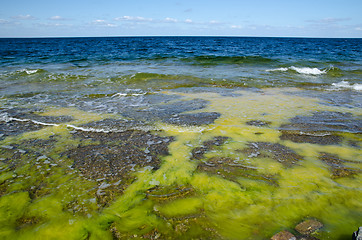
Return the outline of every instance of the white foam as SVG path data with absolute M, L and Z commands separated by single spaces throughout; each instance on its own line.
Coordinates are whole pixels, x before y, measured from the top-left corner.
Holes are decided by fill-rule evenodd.
M 292 66 L 290 67 L 285 67 L 273 69 L 266 70 L 266 71 L 271 72 L 279 71 L 280 72 L 285 72 L 291 70 L 301 74 L 310 75 L 319 75 L 327 73 L 327 71 L 318 69 L 319 68 L 302 67 L 298 67 Z
M 346 81 L 342 81 L 338 83 L 332 83 L 332 89 L 329 90 L 333 90 L 348 89 L 350 89 L 358 91 L 362 91 L 362 84 L 354 83 L 356 84 L 350 84 L 350 83 Z
M 26 72 L 24 73 L 31 75 L 29 74 L 33 74 L 39 71 L 38 70 L 38 69 L 31 70 L 29 69 L 23 69 L 19 71 L 22 72 Z
M 0 121 L 8 122 L 12 121 L 25 122 L 31 122 L 38 125 L 53 126 L 59 126 L 59 125 L 51 123 L 46 123 L 34 120 L 28 119 L 23 119 L 10 117 L 7 113 L 4 113 L 0 114 Z
M 116 96 L 120 97 L 133 96 L 142 96 L 147 94 L 146 92 L 144 93 L 117 93 L 112 96 L 112 97 L 116 97 Z

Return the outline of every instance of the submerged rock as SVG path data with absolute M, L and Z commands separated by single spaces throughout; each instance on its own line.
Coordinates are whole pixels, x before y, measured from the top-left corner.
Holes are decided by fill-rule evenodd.
M 308 235 L 314 232 L 323 227 L 323 224 L 320 222 L 316 220 L 312 219 L 308 220 L 306 220 L 298 224 L 295 228 L 295 230 L 302 234 L 307 235 Z
M 302 160 L 303 157 L 295 153 L 294 151 L 287 147 L 283 145 L 277 143 L 263 142 L 255 142 L 248 144 L 248 146 L 249 147 L 240 151 L 250 158 L 256 157 L 261 158 L 271 158 L 276 161 L 280 162 L 282 164 L 286 167 L 290 167 L 295 164 L 299 161 Z
M 219 118 L 221 114 L 216 112 L 200 112 L 202 113 L 188 114 L 182 114 L 174 116 L 173 117 L 168 119 L 164 119 L 163 121 L 167 123 L 179 125 L 188 125 L 195 126 L 211 124 L 218 118 Z
M 94 144 L 83 146 L 79 146 L 64 153 L 67 156 L 74 161 L 73 167 L 80 169 L 85 176 L 92 179 L 99 179 L 118 180 L 125 177 L 129 177 L 131 173 L 142 167 L 148 166 L 153 169 L 158 169 L 161 161 L 159 157 L 168 154 L 168 145 L 172 140 L 167 137 L 161 137 L 144 131 L 136 130 L 129 130 L 124 132 L 106 133 L 75 131 L 74 136 L 101 142 L 98 144 Z
M 335 155 L 327 153 L 321 153 L 320 157 L 318 158 L 329 166 L 332 173 L 332 177 L 335 178 L 345 177 L 347 176 L 354 175 L 360 172 L 362 171 L 359 169 L 354 168 L 346 166 L 345 164 L 349 163 L 353 163 L 353 161 L 350 161 L 342 159 Z
M 223 144 L 230 138 L 227 137 L 219 136 L 217 137 L 216 137 L 212 140 L 207 141 L 203 142 L 202 146 L 200 147 L 198 147 L 192 150 L 192 159 L 196 159 L 199 160 L 203 158 L 205 153 Z
M 272 123 L 268 121 L 255 120 L 251 120 L 251 121 L 246 122 L 247 125 L 256 126 L 261 127 L 268 126 Z
M 284 230 L 278 233 L 273 236 L 272 236 L 271 240 L 296 240 L 296 237 L 291 233 L 288 231 Z
M 280 139 L 285 140 L 289 140 L 298 143 L 308 143 L 324 145 L 331 145 L 340 144 L 343 139 L 338 133 L 346 132 L 353 133 L 362 133 L 362 120 L 358 117 L 354 117 L 352 114 L 348 113 L 322 111 L 320 112 L 316 112 L 311 116 L 297 116 L 291 119 L 289 124 L 285 124 L 280 127 L 280 131 L 282 132 Z

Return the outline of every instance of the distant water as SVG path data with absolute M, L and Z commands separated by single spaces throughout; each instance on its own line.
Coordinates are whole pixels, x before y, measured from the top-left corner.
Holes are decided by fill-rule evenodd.
M 352 234 L 361 225 L 362 209 L 361 175 L 362 171 L 361 144 L 362 122 L 362 39 L 255 38 L 251 37 L 113 37 L 109 38 L 68 38 L 0 39 L 0 238 L 5 239 L 127 239 L 140 237 L 150 239 L 267 239 L 279 231 L 288 230 L 297 235 L 302 235 L 293 229 L 297 223 L 307 219 L 319 219 L 325 226 L 311 235 L 321 239 L 341 239 Z

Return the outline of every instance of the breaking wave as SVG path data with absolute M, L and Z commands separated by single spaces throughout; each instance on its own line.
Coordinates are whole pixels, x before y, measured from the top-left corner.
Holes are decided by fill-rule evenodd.
M 289 67 L 284 67 L 273 69 L 266 70 L 269 72 L 285 72 L 289 71 L 294 72 L 301 74 L 310 75 L 317 75 L 326 74 L 327 72 L 327 70 L 321 70 L 317 68 L 303 67 L 298 67 L 293 66 Z

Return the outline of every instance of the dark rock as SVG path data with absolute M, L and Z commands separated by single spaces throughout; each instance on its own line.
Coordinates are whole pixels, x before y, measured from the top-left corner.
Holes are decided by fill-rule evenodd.
M 362 240 L 362 227 L 359 227 L 359 229 L 353 233 L 352 238 L 352 240 Z
M 295 228 L 295 230 L 304 235 L 308 235 L 314 232 L 323 227 L 323 224 L 320 222 L 316 220 L 312 219 L 308 220 L 306 220 L 298 224 Z
M 282 125 L 280 129 L 283 130 L 296 130 L 310 132 L 341 132 L 362 133 L 362 121 L 359 117 L 355 117 L 350 113 L 332 112 L 326 111 L 322 111 L 320 112 L 316 112 L 311 116 L 297 116 L 291 119 L 290 120 L 291 124 Z
M 272 123 L 268 121 L 255 120 L 251 120 L 253 121 L 249 121 L 245 123 L 248 125 L 261 127 L 266 126 L 268 126 Z
M 167 122 L 171 118 L 176 115 L 178 115 L 184 112 L 196 110 L 199 110 L 206 107 L 208 103 L 208 101 L 201 99 L 194 99 L 192 100 L 185 100 L 177 101 L 165 104 L 159 104 L 149 105 L 148 103 L 141 107 L 136 108 L 125 109 L 121 114 L 126 117 L 132 119 L 139 121 L 145 121 L 149 122 L 158 121 L 163 121 Z
M 336 155 L 331 154 L 327 153 L 321 153 L 320 157 L 318 158 L 329 166 L 332 173 L 332 177 L 335 178 L 343 177 L 357 174 L 358 173 L 362 171 L 359 169 L 354 168 L 346 166 L 345 164 L 352 163 L 354 162 L 352 161 L 341 159 Z
M 281 140 L 289 140 L 293 142 L 300 143 L 308 143 L 324 145 L 336 145 L 341 143 L 342 141 L 342 137 L 334 135 L 332 135 L 328 133 L 306 133 L 298 131 L 282 131 L 282 135 L 280 137 Z
M 216 112 L 200 112 L 202 113 L 188 114 L 182 114 L 174 116 L 173 117 L 168 119 L 164 119 L 163 121 L 167 123 L 181 125 L 188 125 L 195 126 L 211 124 L 218 118 L 219 118 L 221 114 Z
M 280 232 L 271 237 L 271 240 L 296 240 L 296 237 L 291 233 L 285 230 L 284 230 Z
M 8 136 L 13 136 L 25 133 L 25 132 L 36 131 L 37 131 L 45 127 L 44 125 L 39 125 L 29 121 L 19 122 L 21 121 L 11 121 L 7 122 L 0 122 L 0 140 L 1 140 Z
M 213 157 L 208 159 L 203 159 L 199 164 L 197 168 L 198 171 L 206 172 L 218 175 L 226 179 L 233 181 L 237 181 L 237 178 L 242 177 L 259 181 L 264 181 L 271 184 L 276 184 L 276 182 L 272 175 L 266 175 L 260 174 L 257 170 L 257 168 L 253 166 L 248 163 L 243 163 L 235 162 L 235 160 L 231 158 L 223 157 Z
M 217 137 L 216 137 L 212 140 L 206 141 L 203 143 L 201 147 L 198 147 L 192 150 L 192 158 L 195 159 L 199 160 L 203 158 L 205 153 L 215 148 L 216 147 L 220 146 L 225 143 L 228 139 L 228 137 L 219 136 Z
M 311 116 L 297 116 L 291 119 L 289 124 L 282 125 L 280 128 L 282 134 L 280 138 L 283 140 L 289 140 L 298 143 L 308 143 L 324 145 L 328 145 L 339 144 L 342 142 L 343 138 L 337 134 L 345 132 L 354 133 L 362 133 L 362 121 L 360 117 L 356 117 L 349 113 L 332 112 L 324 111 L 321 112 L 316 112 Z
M 252 158 L 252 157 L 271 158 L 279 162 L 285 166 L 286 167 L 290 167 L 295 164 L 303 158 L 299 155 L 289 148 L 283 145 L 277 143 L 263 142 L 255 142 L 253 143 L 248 144 L 248 148 L 241 150 L 241 152 L 245 154 L 247 157 Z
M 146 132 L 138 130 L 115 133 L 101 133 L 77 131 L 74 136 L 100 141 L 100 145 L 93 145 L 79 146 L 76 148 L 68 151 L 62 154 L 67 156 L 74 161 L 73 167 L 81 170 L 82 174 L 91 179 L 100 179 L 104 178 L 108 180 L 117 180 L 127 177 L 138 168 L 149 166 L 154 169 L 158 169 L 160 164 L 160 155 L 168 155 L 168 146 L 172 139 L 166 137 L 162 137 Z

